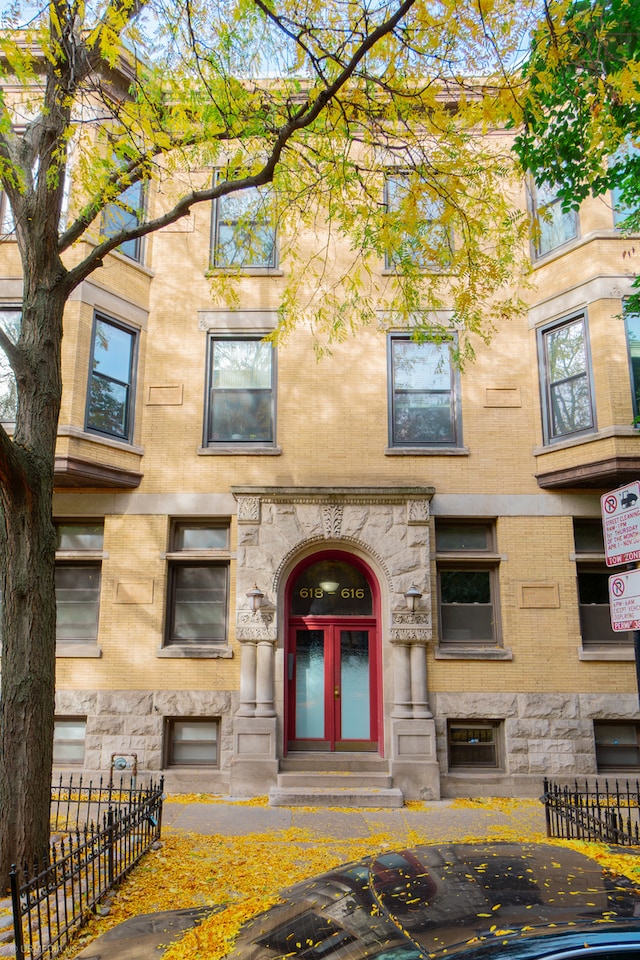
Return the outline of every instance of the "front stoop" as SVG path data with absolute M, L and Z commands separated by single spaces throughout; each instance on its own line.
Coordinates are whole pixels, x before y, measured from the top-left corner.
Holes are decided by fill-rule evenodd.
M 371 807 L 398 808 L 403 806 L 404 798 L 401 790 L 395 788 L 385 760 L 365 754 L 345 754 L 331 754 L 326 757 L 302 754 L 292 755 L 281 761 L 276 785 L 270 789 L 269 802 L 271 806 Z

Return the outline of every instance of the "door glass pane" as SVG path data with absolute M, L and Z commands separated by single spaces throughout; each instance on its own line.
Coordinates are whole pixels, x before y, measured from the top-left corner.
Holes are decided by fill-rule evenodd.
M 291 613 L 298 616 L 371 616 L 373 607 L 371 590 L 363 572 L 343 561 L 323 560 L 308 567 L 297 579 L 292 592 Z
M 320 630 L 306 631 L 301 629 L 297 632 L 296 647 L 296 738 L 312 738 L 323 739 L 325 734 L 324 713 L 325 686 L 324 681 L 324 631 Z
M 340 676 L 341 698 L 341 739 L 370 739 L 370 721 L 369 654 L 368 631 L 340 631 Z

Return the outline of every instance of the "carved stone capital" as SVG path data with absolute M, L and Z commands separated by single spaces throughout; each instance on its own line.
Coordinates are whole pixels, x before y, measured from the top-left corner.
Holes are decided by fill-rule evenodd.
M 236 630 L 236 639 L 241 643 L 268 643 L 272 645 L 276 643 L 277 639 L 277 633 L 275 628 L 267 628 L 259 626 L 238 626 Z
M 430 512 L 428 499 L 413 499 L 407 501 L 407 525 L 423 525 L 428 524 Z
M 261 502 L 260 498 L 256 496 L 252 497 L 237 497 L 238 507 L 238 523 L 260 523 L 261 519 Z
M 417 628 L 413 629 L 407 628 L 398 629 L 392 628 L 390 632 L 390 640 L 391 644 L 404 645 L 426 645 L 432 638 L 431 631 Z
M 430 614 L 425 612 L 413 612 L 404 611 L 402 612 L 393 612 L 392 617 L 392 626 L 416 626 L 420 624 L 430 624 Z

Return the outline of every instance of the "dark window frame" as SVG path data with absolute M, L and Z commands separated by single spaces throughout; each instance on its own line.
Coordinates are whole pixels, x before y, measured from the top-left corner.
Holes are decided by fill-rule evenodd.
M 58 632 L 56 628 L 56 638 L 57 644 L 85 646 L 97 644 L 100 626 L 101 597 L 102 587 L 102 565 L 104 545 L 104 523 L 102 519 L 86 519 L 67 518 L 54 520 L 56 532 L 60 526 L 84 528 L 102 526 L 102 542 L 100 546 L 86 548 L 80 547 L 62 547 L 58 544 L 55 557 L 55 566 L 56 570 L 64 568 L 70 569 L 89 569 L 98 570 L 99 576 L 96 602 L 96 624 L 95 635 L 82 638 L 58 638 Z
M 447 763 L 449 771 L 494 771 L 503 769 L 503 751 L 502 740 L 503 720 L 477 719 L 447 719 Z M 471 739 L 460 741 L 460 751 L 457 750 L 458 745 L 452 741 L 452 733 L 457 730 L 475 732 L 491 731 L 492 736 L 490 740 L 486 741 Z M 482 751 L 485 746 L 489 746 L 493 749 L 484 751 L 494 759 L 487 762 L 454 759 L 455 752 L 464 752 L 469 756 L 477 755 L 481 755 Z
M 9 362 L 3 352 L 1 358 L 2 367 L 0 369 L 0 375 L 4 376 L 11 377 L 16 405 L 17 403 L 17 387 L 14 374 L 10 366 Z M 5 314 L 20 314 L 20 321 L 21 323 L 22 304 L 1 303 L 0 306 L 0 315 Z M 4 424 L 15 424 L 15 416 L 8 418 L 3 418 L 0 415 L 0 422 Z M 6 332 L 6 327 L 4 323 L 3 328 Z
M 608 595 L 608 580 L 613 572 L 611 568 L 606 566 L 604 544 L 602 537 L 602 524 L 600 519 L 574 518 L 574 552 L 576 568 L 576 596 L 579 616 L 582 650 L 589 652 L 633 647 L 633 633 L 629 631 L 614 632 L 610 627 L 610 603 L 583 603 L 581 574 L 594 574 L 601 578 L 602 586 L 606 582 Z M 591 530 L 588 547 L 582 545 L 580 527 L 587 533 Z M 600 640 L 590 641 L 589 634 L 604 630 L 601 623 L 605 619 L 604 632 L 600 634 Z M 592 612 L 595 624 L 590 624 L 587 619 Z
M 389 433 L 389 447 L 394 448 L 412 448 L 421 449 L 438 448 L 457 449 L 462 446 L 461 384 L 459 370 L 456 366 L 451 354 L 455 348 L 456 342 L 455 334 L 440 343 L 434 340 L 415 341 L 409 333 L 393 333 L 388 335 L 387 354 L 388 425 Z M 450 385 L 448 391 L 434 389 L 421 391 L 401 390 L 396 388 L 395 365 L 395 344 L 407 342 L 414 343 L 419 346 L 423 343 L 448 346 L 449 377 Z M 398 402 L 398 396 L 412 393 L 428 396 L 447 394 L 449 398 L 449 420 L 451 436 L 443 440 L 431 439 L 422 441 L 401 439 L 397 435 L 398 431 L 396 426 Z
M 229 521 L 192 518 L 173 519 L 169 534 L 170 551 L 166 554 L 168 564 L 167 575 L 166 610 L 164 638 L 164 649 L 174 649 L 193 650 L 198 648 L 211 649 L 218 649 L 228 644 L 230 603 L 230 566 Z M 175 636 L 176 605 L 176 591 L 181 570 L 209 569 L 222 571 L 224 580 L 222 586 L 215 587 L 224 597 L 223 602 L 222 631 L 220 636 L 204 638 L 187 638 Z M 179 547 L 179 530 L 184 526 L 206 528 L 226 531 L 225 546 L 200 549 Z
M 54 766 L 59 767 L 71 766 L 75 767 L 83 765 L 86 747 L 86 733 L 87 717 L 84 715 L 57 715 L 54 717 L 53 762 Z M 56 737 L 56 726 L 62 722 L 84 723 L 84 736 L 82 740 L 65 738 L 63 739 Z M 82 747 L 82 756 L 77 759 L 61 759 L 56 756 L 56 745 L 60 743 L 71 744 Z
M 452 518 L 436 518 L 437 611 L 438 615 L 438 642 L 441 649 L 454 650 L 489 648 L 494 649 L 502 646 L 501 612 L 500 605 L 499 572 L 501 557 L 497 552 L 495 520 L 487 520 Z M 479 572 L 488 574 L 490 603 L 485 605 L 490 609 L 492 638 L 481 637 L 453 638 L 444 636 L 446 616 L 449 607 L 464 607 L 464 603 L 443 603 L 442 573 L 447 571 L 472 573 Z M 486 548 L 480 548 L 475 546 L 454 548 L 438 545 L 438 528 L 442 529 L 446 525 L 463 528 L 483 528 L 486 532 Z M 473 606 L 478 607 L 474 601 Z
M 543 429 L 543 440 L 546 445 L 552 445 L 570 439 L 592 434 L 597 430 L 594 381 L 592 367 L 588 319 L 586 311 L 581 311 L 540 327 L 537 331 L 539 368 Z M 548 346 L 551 336 L 565 328 L 569 327 L 579 322 L 582 324 L 582 338 L 584 353 L 584 367 L 583 372 L 552 381 L 550 374 L 550 355 Z M 559 432 L 554 426 L 553 407 L 554 389 L 583 378 L 586 386 L 590 419 L 590 424 Z
M 209 769 L 220 769 L 221 717 L 192 717 L 178 716 L 164 718 L 163 755 L 163 767 L 173 769 L 177 768 L 190 769 L 201 767 Z M 215 745 L 215 760 L 208 762 L 197 760 L 190 761 L 180 760 L 176 761 L 174 757 L 176 742 L 173 732 L 178 723 L 205 725 L 205 724 L 214 724 L 216 728 L 216 739 L 205 740 L 179 741 L 183 743 L 190 743 L 199 744 L 206 743 Z
M 438 242 L 447 244 L 451 255 L 446 261 L 441 263 L 435 260 L 421 258 L 419 249 L 409 250 L 409 256 L 399 256 L 397 251 L 390 249 L 385 250 L 385 257 L 384 270 L 390 272 L 397 272 L 402 269 L 403 261 L 409 260 L 417 270 L 426 273 L 437 273 L 445 270 L 453 253 L 454 240 L 452 230 L 438 222 L 438 217 L 423 216 L 416 224 L 416 232 L 440 231 L 441 235 Z M 385 174 L 383 189 L 383 201 L 386 212 L 392 214 L 397 211 L 390 186 L 392 182 L 399 183 L 403 181 L 407 184 L 407 190 L 412 171 L 400 168 L 395 170 L 388 169 Z M 439 214 L 446 207 L 443 198 L 432 199 L 433 204 L 440 207 Z M 402 244 L 411 249 L 411 239 L 408 235 Z
M 269 257 L 252 263 L 253 257 L 248 260 L 226 260 L 220 255 L 225 246 L 220 239 L 221 228 L 227 227 L 236 231 L 240 222 L 238 218 L 224 216 L 225 200 L 230 197 L 230 202 L 238 202 L 247 201 L 248 207 L 252 195 L 264 196 L 259 187 L 251 187 L 241 191 L 235 191 L 214 199 L 212 203 L 212 212 L 210 250 L 210 268 L 214 270 L 242 271 L 257 271 L 270 272 L 279 269 L 278 229 L 274 218 L 248 217 L 242 224 L 246 231 L 254 229 L 272 233 Z M 223 177 L 223 172 L 217 169 L 212 177 L 214 187 Z M 267 209 L 271 204 L 265 197 L 265 205 Z
M 593 720 L 594 744 L 597 772 L 629 771 L 640 769 L 640 723 L 630 720 Z M 603 742 L 602 738 L 607 728 L 612 731 L 616 728 L 628 728 L 629 737 L 627 742 L 618 745 L 615 741 L 609 743 Z M 611 762 L 603 757 L 605 751 L 622 756 L 625 752 L 627 761 Z M 635 751 L 635 756 L 632 760 L 632 755 Z M 615 748 L 619 746 L 619 751 Z
M 578 238 L 580 234 L 580 221 L 578 211 L 562 211 L 562 200 L 555 194 L 544 202 L 540 203 L 540 191 L 549 188 L 549 185 L 538 185 L 530 178 L 528 185 L 528 196 L 530 216 L 535 229 L 534 235 L 531 242 L 532 258 L 537 261 L 560 249 Z M 551 238 L 544 232 L 555 224 L 555 218 L 558 211 L 562 219 L 563 233 L 563 239 L 558 242 L 551 243 Z M 546 220 L 544 216 L 547 211 L 551 211 L 552 221 Z
M 640 417 L 640 334 L 636 340 L 638 349 L 635 357 L 632 348 L 632 339 L 630 335 L 630 326 L 633 321 L 638 325 L 638 333 L 640 333 L 640 313 L 629 310 L 627 304 L 623 302 L 623 311 L 628 362 L 633 415 L 634 419 L 633 421 L 636 426 Z
M 127 211 L 116 202 L 108 203 L 102 211 L 101 224 L 101 234 L 105 239 L 109 239 L 124 228 L 129 228 L 142 222 L 146 213 L 148 198 L 147 184 L 140 180 L 133 183 L 119 195 L 127 203 L 127 195 L 130 191 L 137 190 L 139 206 L 135 215 Z M 136 237 L 125 241 L 114 250 L 133 262 L 142 264 L 144 260 L 144 237 Z M 108 221 L 109 215 L 116 219 L 121 218 L 121 224 L 114 226 L 112 232 Z
M 121 442 L 132 444 L 134 435 L 138 358 L 140 331 L 136 328 L 99 311 L 95 311 L 92 328 L 90 359 L 85 411 L 85 431 Z M 129 363 L 128 380 L 118 379 L 98 372 L 94 370 L 98 326 L 100 322 L 131 336 L 131 347 Z M 118 385 L 126 390 L 127 398 L 124 407 L 124 428 L 122 432 L 103 429 L 91 423 L 91 406 L 94 377 L 101 381 Z
M 248 388 L 238 389 L 238 393 L 249 394 L 256 397 L 258 393 L 269 394 L 268 404 L 271 439 L 244 437 L 239 434 L 237 438 L 229 437 L 215 438 L 212 424 L 214 399 L 214 392 L 220 395 L 224 392 L 231 393 L 230 388 L 214 388 L 214 368 L 215 348 L 217 343 L 263 342 L 264 338 L 261 334 L 220 336 L 210 332 L 207 340 L 206 373 L 204 415 L 204 431 L 203 446 L 211 448 L 224 447 L 240 448 L 245 447 L 272 449 L 276 447 L 277 381 L 277 352 L 274 346 L 269 343 L 270 352 L 270 388 Z

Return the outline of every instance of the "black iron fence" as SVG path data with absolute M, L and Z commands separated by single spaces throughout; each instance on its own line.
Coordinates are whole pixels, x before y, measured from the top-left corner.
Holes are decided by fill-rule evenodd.
M 141 795 L 141 790 L 132 785 L 126 786 L 124 778 L 120 778 L 119 784 L 114 786 L 111 777 L 107 782 L 101 777 L 96 785 L 93 781 L 85 782 L 81 774 L 75 781 L 73 775 L 66 781 L 60 776 L 58 783 L 52 785 L 50 814 L 52 834 L 72 832 L 91 823 L 98 824 L 109 809 L 123 810 L 138 803 Z
M 163 779 L 156 784 L 137 790 L 113 791 L 112 802 L 101 815 L 101 821 L 87 823 L 81 828 L 77 822 L 72 832 L 52 844 L 42 857 L 11 871 L 10 880 L 13 911 L 16 960 L 53 960 L 66 948 L 77 931 L 90 917 L 94 907 L 108 891 L 118 884 L 160 836 L 163 793 Z M 81 801 L 91 809 L 91 804 L 104 804 L 103 798 L 89 784 L 85 789 L 92 797 Z M 84 808 L 73 808 L 72 815 L 65 814 L 67 825 Z
M 622 845 L 640 845 L 640 783 L 615 780 L 612 784 L 606 779 L 603 785 L 596 780 L 591 787 L 587 782 L 581 787 L 576 780 L 573 786 L 559 785 L 545 779 L 543 799 L 545 806 L 547 833 L 549 837 L 599 841 Z

